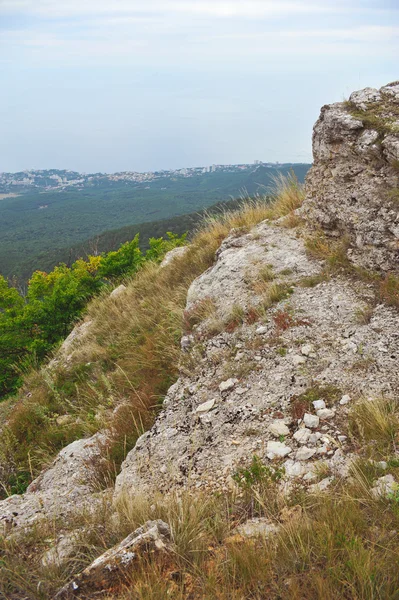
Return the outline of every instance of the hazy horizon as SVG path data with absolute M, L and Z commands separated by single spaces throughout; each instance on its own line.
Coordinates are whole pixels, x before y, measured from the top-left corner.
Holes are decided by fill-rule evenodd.
M 213 0 L 158 1 L 106 0 L 0 0 L 0 63 L 3 83 L 0 104 L 3 116 L 0 140 L 0 172 L 14 172 L 29 169 L 68 169 L 82 172 L 153 171 L 216 164 L 252 163 L 256 159 L 266 162 L 311 163 L 311 131 L 322 105 L 341 100 L 353 91 L 367 86 L 378 87 L 399 78 L 397 59 L 399 52 L 399 7 L 391 0 L 326 0 L 323 4 L 306 0 Z

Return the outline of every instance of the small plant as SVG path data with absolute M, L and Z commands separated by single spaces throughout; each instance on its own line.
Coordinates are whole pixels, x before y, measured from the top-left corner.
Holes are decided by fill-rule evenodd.
M 314 411 L 313 402 L 320 399 L 324 400 L 327 406 L 333 406 L 342 395 L 342 390 L 331 384 L 322 385 L 316 384 L 300 395 L 296 395 L 291 398 L 291 404 L 290 408 L 292 417 L 296 419 L 302 419 L 305 413 Z
M 258 273 L 258 277 L 261 281 L 265 282 L 269 282 L 275 279 L 275 274 L 273 273 L 273 269 L 272 265 L 265 265 L 260 269 Z
M 216 305 L 214 299 L 209 297 L 210 298 L 205 298 L 198 302 L 188 310 L 184 311 L 184 327 L 186 334 L 192 333 L 196 326 L 205 320 L 215 315 L 216 311 Z
M 388 274 L 382 281 L 380 285 L 380 296 L 383 301 L 387 304 L 394 307 L 399 308 L 399 278 L 393 274 Z
M 232 477 L 239 487 L 247 489 L 259 484 L 265 484 L 276 483 L 282 479 L 284 475 L 284 469 L 280 468 L 271 468 L 265 465 L 257 455 L 254 455 L 252 459 L 251 464 L 247 467 L 240 467 Z
M 357 309 L 355 313 L 356 322 L 362 325 L 366 325 L 366 324 L 370 323 L 372 316 L 374 312 L 374 308 L 371 306 L 367 305 L 365 306 Z
M 312 236 L 307 238 L 305 242 L 306 249 L 310 256 L 319 259 L 325 260 L 329 269 L 335 271 L 343 269 L 346 270 L 351 267 L 349 260 L 347 256 L 347 252 L 349 245 L 349 238 L 345 236 L 338 241 L 328 239 L 322 231 L 319 231 Z
M 224 327 L 226 332 L 231 333 L 241 325 L 242 325 L 245 319 L 245 313 L 244 309 L 240 306 L 236 304 L 234 304 L 228 317 L 224 321 Z
M 310 322 L 306 320 L 297 319 L 293 316 L 289 310 L 285 309 L 283 310 L 279 310 L 274 313 L 273 318 L 278 332 L 287 330 L 287 329 L 298 326 L 305 326 L 303 325 L 309 326 Z
M 274 283 L 269 286 L 267 290 L 263 295 L 263 305 L 264 309 L 267 309 L 274 304 L 276 304 L 283 300 L 288 298 L 293 292 L 293 288 L 286 283 Z
M 329 277 L 328 272 L 324 270 L 319 273 L 315 275 L 305 276 L 299 283 L 300 286 L 304 288 L 311 288 L 315 287 L 321 283 L 328 281 Z
M 287 348 L 283 347 L 278 347 L 276 351 L 281 357 L 285 357 L 287 354 Z

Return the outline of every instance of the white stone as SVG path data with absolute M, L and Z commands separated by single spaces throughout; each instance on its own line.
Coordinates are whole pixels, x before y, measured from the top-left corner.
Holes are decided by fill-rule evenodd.
M 306 363 L 306 359 L 302 356 L 298 355 L 293 355 L 292 360 L 294 366 L 298 366 L 302 364 Z
M 311 344 L 306 344 L 301 347 L 301 352 L 304 356 L 311 357 L 315 357 L 316 355 L 314 350 L 314 346 Z
M 349 403 L 351 399 L 349 395 L 343 395 L 339 403 L 341 404 L 339 405 L 345 405 L 349 404 Z
M 283 420 L 275 420 L 269 427 L 269 431 L 276 437 L 289 435 L 290 431 L 286 424 L 285 424 Z
M 236 532 L 242 536 L 251 538 L 256 537 L 261 537 L 266 538 L 278 532 L 279 527 L 268 520 L 264 518 L 255 518 L 249 520 L 236 528 Z
M 293 437 L 298 443 L 302 444 L 306 444 L 311 434 L 311 431 L 305 427 L 299 429 L 294 433 Z
M 389 474 L 380 478 L 376 481 L 376 485 L 371 489 L 372 493 L 376 498 L 381 497 L 389 497 L 390 494 L 396 493 L 399 489 L 399 485 L 391 474 Z
M 220 383 L 219 388 L 220 392 L 222 392 L 222 393 L 230 390 L 233 389 L 236 384 L 237 382 L 238 384 L 238 380 L 234 378 L 231 378 L 227 380 Z
M 110 297 L 111 298 L 115 298 L 119 296 L 127 289 L 125 285 L 122 284 L 116 288 L 111 292 Z
M 299 462 L 295 462 L 294 460 L 290 459 L 289 459 L 284 462 L 283 466 L 285 471 L 285 475 L 292 478 L 295 477 L 300 477 L 306 472 L 306 468 L 303 464 Z
M 195 412 L 198 413 L 205 413 L 211 410 L 215 405 L 215 400 L 213 399 L 202 404 L 197 407 Z
M 385 461 L 379 461 L 374 464 L 379 468 L 385 470 L 388 468 L 388 463 Z
M 319 420 L 320 422 L 319 416 L 313 415 L 309 413 L 305 413 L 303 419 L 305 426 L 311 429 L 316 429 L 319 425 Z
M 260 335 L 263 335 L 267 333 L 268 331 L 268 327 L 264 326 L 260 326 L 256 329 L 256 333 Z
M 324 491 L 329 488 L 334 479 L 333 477 L 328 477 L 323 479 L 319 482 L 310 486 L 309 490 L 313 493 L 318 493 Z
M 335 414 L 336 413 L 332 410 L 327 408 L 326 409 L 322 409 L 317 411 L 317 415 L 319 418 L 324 420 L 332 418 Z
M 314 408 L 316 411 L 319 410 L 326 408 L 326 405 L 324 400 L 315 400 L 317 401 L 313 401 L 313 404 Z
M 306 446 L 301 447 L 296 453 L 295 458 L 296 460 L 305 461 L 311 458 L 316 453 L 316 449 L 310 448 Z
M 267 444 L 267 457 L 271 460 L 277 457 L 284 457 L 291 453 L 292 449 L 288 446 L 281 442 L 277 441 L 269 441 Z

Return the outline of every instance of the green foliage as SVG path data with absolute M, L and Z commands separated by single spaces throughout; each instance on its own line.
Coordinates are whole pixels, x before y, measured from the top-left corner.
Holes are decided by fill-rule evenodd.
M 18 388 L 21 382 L 21 372 L 31 364 L 33 360 L 40 363 L 57 342 L 65 338 L 75 322 L 81 315 L 88 301 L 110 282 L 116 282 L 122 277 L 134 274 L 147 261 L 159 262 L 167 251 L 185 243 L 186 236 L 178 236 L 169 232 L 167 239 L 159 238 L 152 238 L 149 243 L 149 250 L 144 254 L 140 251 L 138 234 L 133 240 L 122 245 L 118 250 L 99 256 L 89 256 L 87 260 L 79 259 L 69 267 L 64 264 L 55 267 L 51 273 L 36 271 L 30 279 L 26 296 L 22 295 L 17 289 L 8 284 L 4 277 L 0 276 L 0 398 L 10 394 Z
M 232 477 L 239 487 L 246 489 L 250 488 L 258 484 L 276 483 L 281 480 L 284 475 L 284 469 L 280 468 L 271 468 L 265 465 L 257 455 L 254 455 L 252 459 L 251 464 L 247 467 L 240 467 Z

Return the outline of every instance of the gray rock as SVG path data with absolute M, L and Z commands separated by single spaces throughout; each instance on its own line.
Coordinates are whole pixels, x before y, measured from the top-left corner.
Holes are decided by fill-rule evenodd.
M 285 424 L 283 420 L 277 420 L 272 423 L 269 427 L 269 431 L 271 432 L 273 436 L 277 437 L 281 436 L 285 436 L 289 435 L 290 431 L 286 424 Z
M 163 260 L 160 265 L 162 268 L 168 265 L 175 259 L 184 255 L 187 251 L 189 247 L 190 246 L 184 246 L 180 247 L 177 247 L 167 252 Z
M 112 588 L 116 584 L 121 584 L 126 576 L 130 575 L 133 568 L 145 557 L 151 555 L 171 553 L 173 548 L 169 526 L 161 520 L 149 521 L 136 530 L 121 542 L 100 556 L 55 595 L 53 600 L 67 600 L 78 597 L 93 597 Z
M 373 495 L 377 498 L 382 497 L 388 497 L 393 494 L 397 493 L 399 490 L 399 485 L 391 474 L 386 475 L 381 477 L 377 480 L 375 485 L 371 491 Z
M 69 445 L 60 452 L 52 465 L 30 484 L 25 494 L 12 496 L 0 502 L 0 527 L 3 523 L 5 534 L 16 534 L 35 525 L 42 519 L 62 518 L 66 520 L 79 510 L 94 508 L 102 499 L 95 494 L 92 486 L 94 465 L 101 457 L 101 449 L 107 441 L 107 436 L 101 432 L 88 439 L 77 440 Z
M 111 298 L 116 298 L 123 294 L 126 289 L 127 289 L 125 285 L 121 284 L 111 292 L 110 297 Z
M 277 457 L 284 457 L 291 453 L 292 449 L 284 443 L 277 441 L 269 441 L 267 444 L 267 457 L 271 460 Z
M 351 399 L 349 395 L 344 395 L 339 402 L 341 406 L 349 404 L 349 403 Z
M 317 411 L 318 410 L 324 409 L 326 408 L 326 404 L 325 404 L 324 400 L 315 400 L 317 401 L 313 401 L 313 405 L 315 410 Z
M 279 526 L 271 522 L 267 519 L 263 518 L 255 518 L 247 521 L 243 524 L 238 526 L 235 531 L 243 537 L 250 538 L 257 538 L 255 537 L 267 538 L 276 534 L 279 530 Z
M 317 417 L 318 417 L 323 420 L 327 420 L 333 418 L 335 415 L 335 411 L 327 408 L 325 408 L 317 411 Z
M 326 235 L 335 238 L 345 236 L 349 243 L 347 256 L 354 264 L 371 270 L 399 272 L 399 248 L 396 227 L 399 222 L 398 208 L 389 201 L 389 192 L 397 186 L 397 174 L 395 167 L 399 151 L 399 132 L 391 126 L 397 119 L 397 84 L 392 84 L 377 90 L 369 88 L 355 92 L 350 96 L 350 101 L 357 112 L 378 106 L 381 125 L 378 132 L 370 129 L 366 122 L 351 115 L 352 107 L 345 103 L 337 103 L 323 107 L 313 130 L 313 147 L 314 163 L 307 177 L 307 191 L 306 200 L 300 212 L 307 219 L 310 229 L 322 228 Z
M 293 438 L 300 444 L 306 444 L 308 441 L 311 435 L 311 430 L 310 430 L 305 427 L 299 429 L 294 433 Z
M 219 388 L 220 392 L 223 393 L 230 390 L 234 388 L 234 387 L 238 382 L 238 380 L 234 378 L 231 378 L 227 380 L 220 383 Z
M 210 411 L 215 405 L 215 402 L 217 402 L 213 399 L 203 403 L 196 408 L 196 412 L 199 413 L 206 413 Z
M 299 461 L 304 461 L 308 460 L 314 456 L 316 452 L 316 449 L 307 447 L 308 446 L 303 446 L 296 452 L 295 459 Z
M 307 413 L 304 414 L 303 421 L 304 423 L 307 428 L 314 429 L 318 427 L 319 425 L 319 420 L 320 422 L 319 416 L 314 415 Z

